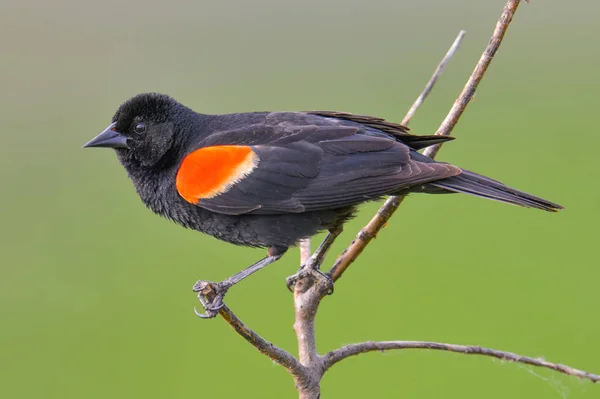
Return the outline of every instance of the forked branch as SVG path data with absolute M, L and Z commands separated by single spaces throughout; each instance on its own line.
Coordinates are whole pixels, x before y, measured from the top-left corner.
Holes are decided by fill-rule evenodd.
M 244 323 L 225 305 L 219 310 L 219 314 L 237 333 L 260 352 L 265 355 L 278 364 L 284 367 L 294 376 L 305 376 L 306 370 L 294 356 L 263 338 Z M 202 287 L 197 287 L 199 301 L 202 303 L 205 301 L 213 301 L 215 297 L 215 293 L 210 283 L 206 282 Z M 197 316 L 199 312 L 195 310 Z
M 339 233 L 336 229 L 325 240 L 314 255 L 310 256 L 309 242 L 301 243 L 302 260 L 304 264 L 301 274 L 294 281 L 295 330 L 298 341 L 298 359 L 286 351 L 265 340 L 247 326 L 226 306 L 220 309 L 219 313 L 234 330 L 262 353 L 287 369 L 294 378 L 301 399 L 316 399 L 320 397 L 320 382 L 324 373 L 331 367 L 341 361 L 355 355 L 375 351 L 407 349 L 432 349 L 467 354 L 476 354 L 551 369 L 562 373 L 596 382 L 600 381 L 600 376 L 563 365 L 548 362 L 544 360 L 477 346 L 468 346 L 431 342 L 405 341 L 367 342 L 348 345 L 332 351 L 321 357 L 316 351 L 315 320 L 320 302 L 331 289 L 330 282 L 318 269 L 325 254 Z M 491 39 L 465 86 L 448 114 L 437 131 L 436 135 L 449 135 L 468 105 L 502 41 L 506 31 L 520 3 L 520 0 L 509 0 L 497 24 Z M 393 196 L 388 199 L 373 218 L 359 233 L 355 239 L 338 258 L 328 273 L 332 281 L 338 280 L 395 212 L 405 197 Z M 465 33 L 462 30 L 428 83 L 403 120 L 402 124 L 408 124 L 431 90 L 447 62 L 457 49 Z M 215 294 L 211 290 L 211 286 L 207 285 L 200 291 L 199 300 L 212 300 Z M 438 153 L 441 144 L 429 148 L 423 153 L 432 158 Z

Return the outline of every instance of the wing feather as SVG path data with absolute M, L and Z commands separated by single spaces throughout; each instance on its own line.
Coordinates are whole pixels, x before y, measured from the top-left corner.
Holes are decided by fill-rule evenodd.
M 298 125 L 297 121 L 281 120 L 269 113 L 272 123 L 267 125 L 255 125 L 212 135 L 204 144 L 227 145 L 231 143 L 248 145 L 258 160 L 257 165 L 248 175 L 228 187 L 227 191 L 209 198 L 202 198 L 195 204 L 215 212 L 234 215 L 245 214 L 274 214 L 307 212 L 351 206 L 412 187 L 459 174 L 462 170 L 451 165 L 417 159 L 421 155 L 393 137 L 382 134 L 365 134 L 359 127 L 332 125 L 320 126 L 316 124 Z

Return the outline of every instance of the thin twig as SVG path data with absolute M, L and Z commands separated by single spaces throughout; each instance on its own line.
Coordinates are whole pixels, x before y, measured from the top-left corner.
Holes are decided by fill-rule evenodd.
M 334 281 L 338 280 L 349 266 L 354 262 L 368 244 L 377 234 L 390 218 L 406 196 L 391 196 L 386 200 L 384 204 L 377 212 L 375 216 L 371 219 L 367 225 L 360 230 L 356 237 L 352 242 L 342 253 L 337 259 L 328 273 Z
M 479 346 L 468 346 L 434 342 L 412 341 L 383 341 L 381 342 L 367 342 L 348 345 L 335 350 L 328 353 L 323 357 L 326 370 L 335 364 L 351 356 L 369 352 L 378 351 L 406 349 L 427 349 L 454 352 L 463 354 L 488 356 L 511 362 L 521 363 L 539 367 L 551 369 L 567 375 L 589 380 L 595 383 L 600 381 L 600 375 L 593 374 L 564 365 L 546 361 L 540 358 L 533 358 L 512 353 L 493 349 L 483 348 Z
M 509 0 L 506 5 L 498 22 L 489 43 L 462 91 L 445 119 L 435 134 L 446 136 L 449 135 L 472 98 L 478 86 L 500 45 L 516 11 L 521 0 Z M 337 280 L 377 234 L 401 204 L 404 198 L 405 197 L 390 197 L 379 210 L 373 219 L 359 233 L 356 238 L 338 258 L 329 273 L 333 279 Z M 441 144 L 427 148 L 424 154 L 432 158 L 436 156 Z
M 306 370 L 294 356 L 270 342 L 266 340 L 242 322 L 227 306 L 223 306 L 219 311 L 219 315 L 241 336 L 261 353 L 267 356 L 273 361 L 287 369 L 293 376 L 302 376 L 306 375 Z M 209 302 L 213 301 L 215 297 L 215 293 L 210 283 L 206 283 L 206 285 L 199 290 L 199 294 L 205 297 Z
M 432 90 L 439 77 L 440 77 L 447 64 L 459 47 L 466 33 L 466 30 L 461 30 L 450 48 L 435 70 L 422 92 L 415 101 L 401 122 L 402 125 L 407 126 L 410 122 L 426 98 Z
M 386 223 L 403 201 L 404 196 L 390 196 L 369 223 L 362 229 L 351 243 L 338 258 L 328 273 L 335 282 L 343 274 L 346 269 L 362 252 L 366 246 Z M 428 95 L 432 90 L 435 84 L 450 60 L 458 49 L 466 33 L 466 30 L 461 30 L 446 54 L 436 68 L 433 74 L 423 90 L 413 104 L 403 119 L 401 124 L 407 126 Z
M 468 104 L 473 97 L 480 82 L 484 76 L 492 60 L 500 46 L 507 30 L 520 3 L 520 0 L 511 0 L 506 5 L 500 18 L 497 23 L 491 39 L 465 86 L 446 117 L 438 129 L 435 135 L 449 136 L 465 110 Z M 441 146 L 440 144 L 429 147 L 425 150 L 424 154 L 432 158 L 436 156 Z

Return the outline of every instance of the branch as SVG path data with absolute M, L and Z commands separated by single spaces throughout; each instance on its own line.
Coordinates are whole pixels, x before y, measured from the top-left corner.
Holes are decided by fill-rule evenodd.
M 466 30 L 461 30 L 452 45 L 435 70 L 432 76 L 421 93 L 415 101 L 403 119 L 400 125 L 408 126 L 408 125 L 426 98 L 432 90 L 439 77 L 440 77 L 447 64 L 458 49 L 466 33 Z
M 306 370 L 294 356 L 263 338 L 242 322 L 227 306 L 223 306 L 219 311 L 219 315 L 241 336 L 261 353 L 267 356 L 273 361 L 287 369 L 292 375 L 302 377 L 306 375 Z M 210 283 L 204 282 L 202 287 L 197 287 L 199 301 L 204 305 L 206 301 L 210 302 L 214 301 L 215 293 Z M 195 308 L 196 315 L 201 316 Z
M 322 357 L 318 355 L 316 346 L 315 323 L 315 319 L 321 300 L 328 290 L 317 282 L 314 275 L 309 274 L 295 281 L 294 288 L 294 303 L 295 317 L 294 330 L 297 336 L 299 360 L 300 364 L 307 370 L 306 374 L 300 379 L 295 376 L 296 384 L 300 399 L 312 399 L 320 397 L 320 382 L 325 371 Z
M 321 300 L 333 288 L 327 284 L 332 284 L 319 270 L 326 253 L 342 230 L 342 225 L 332 228 L 326 238 L 312 256 L 306 260 L 306 254 L 301 255 L 303 263 L 298 274 L 288 279 L 288 286 L 291 286 L 290 281 L 294 281 L 294 298 L 295 318 L 294 329 L 296 333 L 298 342 L 299 361 L 307 371 L 306 376 L 301 380 L 296 379 L 296 385 L 301 399 L 320 398 L 320 381 L 326 369 L 323 357 L 319 356 L 316 348 L 315 325 L 315 319 Z M 408 123 L 431 90 L 449 60 L 453 56 L 466 32 L 461 31 L 448 52 L 439 64 L 430 80 L 421 94 L 411 108 L 404 121 Z M 337 275 L 332 273 L 333 269 L 328 273 L 334 281 Z
M 338 258 L 328 273 L 335 282 L 344 272 L 362 252 L 366 246 L 376 235 L 379 231 L 388 221 L 402 202 L 405 196 L 390 196 L 369 223 L 359 232 L 356 238 L 343 252 Z M 449 61 L 457 51 L 466 33 L 466 30 L 461 30 L 451 46 L 435 70 L 430 79 L 401 122 L 402 125 L 408 126 L 415 114 L 431 91 L 447 65 Z
M 337 260 L 328 274 L 331 279 L 318 270 L 325 255 L 342 228 L 333 229 L 315 253 L 309 257 L 310 252 L 307 240 L 302 245 L 302 266 L 298 274 L 291 279 L 294 283 L 295 329 L 298 341 L 298 359 L 282 349 L 265 340 L 247 326 L 227 307 L 223 306 L 219 311 L 224 320 L 240 335 L 262 353 L 287 369 L 294 379 L 301 399 L 315 399 L 320 397 L 320 382 L 324 373 L 332 366 L 345 358 L 362 353 L 392 349 L 406 349 L 413 348 L 442 350 L 466 354 L 476 354 L 490 356 L 505 360 L 543 367 L 596 382 L 600 381 L 600 376 L 566 366 L 552 363 L 542 360 L 475 346 L 464 346 L 440 343 L 409 341 L 369 342 L 350 345 L 332 351 L 323 356 L 318 356 L 314 326 L 318 307 L 323 297 L 332 290 L 331 280 L 337 280 L 385 224 L 396 210 L 404 198 L 403 196 L 390 197 L 367 226 L 360 231 L 356 238 Z M 472 75 L 447 116 L 436 133 L 440 135 L 449 135 L 467 106 L 498 48 L 520 2 L 519 0 L 509 0 L 498 23 L 488 46 L 481 57 Z M 451 56 L 455 53 L 465 33 L 461 31 L 448 52 L 434 73 L 432 77 L 403 120 L 403 124 L 408 124 L 431 90 Z M 212 301 L 215 295 L 209 282 L 199 289 L 199 298 L 203 305 L 208 301 Z M 425 154 L 433 158 L 439 149 L 440 145 L 426 149 Z
M 322 298 L 333 290 L 333 282 L 318 269 L 332 244 L 342 231 L 342 226 L 338 225 L 331 230 L 312 256 L 302 264 L 298 274 L 288 279 L 288 287 L 292 286 L 289 281 L 293 281 L 295 319 L 294 328 L 297 337 L 299 358 L 300 364 L 307 370 L 306 375 L 301 379 L 296 378 L 296 385 L 300 399 L 311 399 L 320 397 L 320 382 L 325 371 L 323 359 L 318 353 L 316 348 L 315 319 Z
M 326 354 L 323 358 L 326 370 L 341 361 L 349 357 L 363 353 L 396 349 L 427 349 L 453 352 L 470 355 L 479 355 L 492 357 L 511 362 L 521 363 L 554 370 L 567 375 L 589 380 L 595 383 L 600 381 L 600 375 L 593 374 L 588 372 L 572 368 L 568 366 L 549 362 L 539 358 L 534 358 L 523 356 L 513 353 L 475 346 L 468 346 L 442 343 L 417 341 L 383 341 L 381 342 L 367 342 L 348 345 L 330 352 Z
M 462 91 L 436 133 L 438 135 L 446 136 L 450 134 L 472 98 L 477 88 L 500 45 L 516 11 L 521 0 L 509 0 L 505 6 L 502 14 L 497 24 L 489 43 Z M 339 279 L 344 272 L 362 252 L 369 243 L 377 234 L 402 203 L 404 196 L 393 196 L 388 199 L 369 223 L 359 233 L 356 238 L 338 258 L 329 273 L 335 281 Z M 442 144 L 440 144 L 427 148 L 424 154 L 434 159 Z
M 405 198 L 405 196 L 391 196 L 386 200 L 384 204 L 377 212 L 375 216 L 371 219 L 367 225 L 360 230 L 356 237 L 346 249 L 342 253 L 338 258 L 328 273 L 334 281 L 338 280 L 349 266 L 354 262 L 364 249 L 388 221 Z
M 500 46 L 507 30 L 520 3 L 520 0 L 510 0 L 505 6 L 502 15 L 498 21 L 490 41 L 465 86 L 446 117 L 438 129 L 435 135 L 449 136 L 465 110 L 468 104 L 473 97 L 480 82 L 483 78 L 492 60 Z M 424 154 L 434 159 L 441 147 L 441 143 L 427 148 Z

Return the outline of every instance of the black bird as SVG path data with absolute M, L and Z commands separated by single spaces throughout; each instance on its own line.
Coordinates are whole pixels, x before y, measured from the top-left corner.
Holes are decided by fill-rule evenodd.
M 293 112 L 258 112 L 221 115 L 206 115 L 195 112 L 165 94 L 149 93 L 135 96 L 121 105 L 107 128 L 83 147 L 113 147 L 142 200 L 152 211 L 181 225 L 210 235 L 236 245 L 267 248 L 267 257 L 216 285 L 217 295 L 213 302 L 205 306 L 208 316 L 216 315 L 226 291 L 243 278 L 280 258 L 291 246 L 322 231 L 335 229 L 354 215 L 357 205 L 386 196 L 417 192 L 434 193 L 464 193 L 511 204 L 554 212 L 562 206 L 509 187 L 499 182 L 453 165 L 435 161 L 417 152 L 421 148 L 453 139 L 451 137 L 411 135 L 403 126 L 374 117 L 327 111 Z

